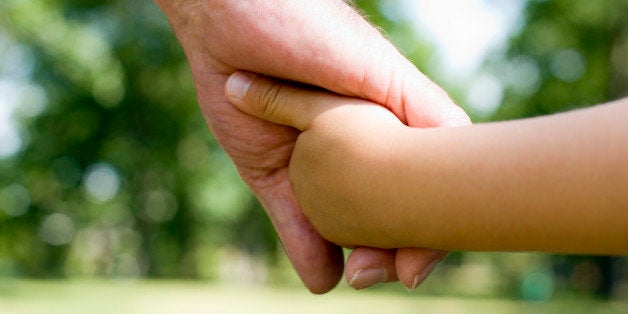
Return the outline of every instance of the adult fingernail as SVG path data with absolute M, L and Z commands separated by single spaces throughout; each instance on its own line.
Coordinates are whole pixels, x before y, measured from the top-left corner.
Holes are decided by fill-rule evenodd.
M 410 292 L 416 289 L 432 272 L 436 267 L 439 264 L 440 260 L 436 260 L 434 261 L 433 261 L 424 268 L 420 273 L 415 276 L 413 282 L 412 286 L 408 288 L 409 293 Z
M 370 287 L 379 283 L 384 282 L 388 279 L 388 274 L 386 270 L 382 268 L 373 268 L 371 269 L 361 269 L 356 271 L 352 277 L 349 283 L 350 286 L 355 289 L 358 290 Z
M 227 82 L 227 92 L 229 97 L 236 100 L 240 100 L 244 98 L 250 86 L 253 78 L 249 75 L 241 72 L 236 72 L 230 76 Z

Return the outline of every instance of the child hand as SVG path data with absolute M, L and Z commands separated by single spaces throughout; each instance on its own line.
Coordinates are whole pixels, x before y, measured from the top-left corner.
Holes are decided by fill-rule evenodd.
M 291 86 L 260 77 L 239 73 L 228 80 L 228 94 L 231 102 L 244 112 L 274 123 L 291 126 L 301 131 L 294 144 L 288 175 L 304 213 L 320 234 L 328 240 L 347 247 L 361 245 L 379 248 L 416 247 L 487 251 L 539 251 L 584 254 L 626 254 L 626 206 L 628 198 L 623 184 L 628 177 L 625 165 L 628 139 L 624 118 L 628 112 L 627 100 L 620 100 L 596 107 L 545 117 L 486 124 L 474 127 L 418 129 L 405 126 L 384 108 L 366 101 Z
M 347 247 L 361 245 L 384 248 L 396 248 L 396 216 L 391 205 L 395 203 L 388 198 L 385 176 L 390 161 L 401 144 L 399 140 L 406 126 L 386 108 L 368 101 L 338 95 L 326 92 L 309 90 L 284 84 L 259 76 L 239 74 L 244 78 L 252 79 L 249 83 L 235 84 L 233 76 L 227 92 L 232 103 L 244 112 L 271 122 L 291 126 L 302 131 L 295 144 L 289 167 L 289 176 L 304 213 L 322 236 L 328 240 Z M 233 90 L 234 85 L 241 89 Z

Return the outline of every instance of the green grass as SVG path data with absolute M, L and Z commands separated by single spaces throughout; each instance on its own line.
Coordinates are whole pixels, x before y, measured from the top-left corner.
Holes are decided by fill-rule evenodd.
M 276 314 L 341 313 L 380 314 L 425 313 L 580 313 L 628 313 L 628 303 L 605 303 L 588 300 L 555 300 L 543 303 L 528 303 L 513 300 L 432 296 L 426 296 L 419 293 L 392 293 L 380 290 L 353 291 L 345 287 L 341 287 L 325 295 L 319 296 L 311 295 L 302 287 L 282 287 L 222 285 L 213 283 L 174 281 L 139 281 L 135 282 L 97 281 L 4 281 L 0 282 L 0 314 L 57 314 L 88 313 L 92 314 L 107 313 L 123 314 L 198 313 L 271 313 Z

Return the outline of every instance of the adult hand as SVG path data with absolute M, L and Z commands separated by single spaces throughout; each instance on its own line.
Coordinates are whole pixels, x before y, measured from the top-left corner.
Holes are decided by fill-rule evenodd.
M 273 222 L 290 260 L 307 287 L 314 293 L 324 293 L 335 286 L 342 271 L 342 253 L 340 248 L 322 239 L 302 214 L 288 180 L 286 168 L 296 133 L 293 129 L 269 123 L 247 115 L 234 108 L 227 100 L 223 92 L 224 83 L 229 75 L 239 69 L 319 86 L 338 93 L 370 100 L 388 107 L 403 122 L 416 127 L 452 126 L 469 124 L 468 117 L 448 97 L 443 91 L 425 77 L 367 22 L 342 0 L 295 1 L 279 0 L 224 1 L 216 0 L 155 0 L 166 14 L 190 62 L 200 105 L 211 131 L 233 161 L 243 179 L 257 196 Z M 400 279 L 407 287 L 414 287 L 443 256 L 442 252 L 423 249 L 400 249 L 396 252 L 369 248 L 356 248 L 348 259 L 345 274 L 353 287 L 362 288 L 379 282 Z
M 372 102 L 328 92 L 299 87 L 247 72 L 238 72 L 230 76 L 226 84 L 226 94 L 232 104 L 246 113 L 277 124 L 291 126 L 301 131 L 294 145 L 289 164 L 289 177 L 304 214 L 325 239 L 345 247 L 366 246 L 385 248 L 394 248 L 417 244 L 401 226 L 409 225 L 413 231 L 423 223 L 435 223 L 428 220 L 414 221 L 410 219 L 411 213 L 423 218 L 427 213 L 420 212 L 424 209 L 421 192 L 406 193 L 405 186 L 421 186 L 422 180 L 430 181 L 415 171 L 418 161 L 429 160 L 419 153 L 408 154 L 407 146 L 425 150 L 424 130 L 405 126 L 390 110 Z M 418 174 L 400 185 L 400 180 L 409 173 Z M 433 234 L 424 234 L 418 239 L 431 238 Z M 420 166 L 431 165 L 420 162 Z M 422 246 L 427 242 L 417 242 Z

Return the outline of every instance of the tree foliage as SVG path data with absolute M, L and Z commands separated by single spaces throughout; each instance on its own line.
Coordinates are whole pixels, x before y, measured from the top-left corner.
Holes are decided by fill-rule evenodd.
M 198 276 L 199 251 L 210 251 L 220 245 L 230 243 L 261 253 L 273 252 L 276 240 L 259 207 L 238 178 L 229 161 L 208 132 L 196 103 L 193 85 L 186 60 L 165 19 L 153 3 L 144 1 L 5 1 L 0 5 L 5 36 L 10 43 L 3 52 L 10 56 L 12 49 L 29 71 L 12 78 L 32 87 L 19 100 L 17 112 L 22 124 L 22 150 L 1 162 L 0 186 L 4 188 L 4 201 L 0 206 L 26 206 L 22 209 L 5 208 L 0 213 L 0 255 L 11 261 L 22 275 L 43 276 L 72 274 L 178 276 Z M 40 97 L 41 107 L 35 115 L 28 115 L 34 97 Z M 23 191 L 22 196 L 11 191 Z
M 17 91 L 9 100 L 16 107 L 15 116 L 20 122 L 21 147 L 17 152 L 0 158 L 0 273 L 27 276 L 95 275 L 100 276 L 164 276 L 211 277 L 214 270 L 210 265 L 222 247 L 233 247 L 273 261 L 277 247 L 276 236 L 262 210 L 239 179 L 230 162 L 208 132 L 197 105 L 191 77 L 184 55 L 166 21 L 152 1 L 51 0 L 39 1 L 3 0 L 0 4 L 0 85 L 7 83 Z M 503 104 L 491 119 L 498 120 L 535 116 L 590 105 L 625 96 L 628 84 L 628 2 L 620 0 L 598 1 L 576 0 L 528 1 L 522 23 L 510 41 L 506 52 L 493 55 L 482 70 L 497 77 L 505 90 Z M 415 35 L 410 22 L 394 1 L 355 0 L 356 4 L 417 66 L 429 75 L 428 61 L 435 51 Z M 553 264 L 565 268 L 564 258 Z M 460 253 L 453 260 L 462 261 Z

